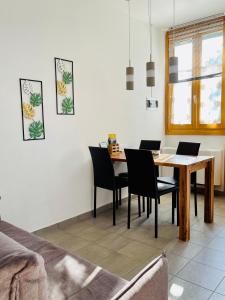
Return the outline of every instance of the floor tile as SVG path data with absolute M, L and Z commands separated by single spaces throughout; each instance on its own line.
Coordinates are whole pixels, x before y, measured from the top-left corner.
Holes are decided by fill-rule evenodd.
M 202 246 L 189 242 L 183 242 L 177 239 L 169 244 L 166 248 L 167 253 L 171 253 L 176 254 L 183 257 L 190 259 L 192 258 L 198 253 L 202 250 Z
M 225 296 L 222 295 L 217 293 L 213 293 L 209 299 L 210 300 L 225 300 Z
M 149 258 L 155 257 L 161 254 L 160 250 L 157 249 L 149 246 L 143 243 L 142 243 L 135 241 L 131 241 L 125 246 L 121 248 L 118 252 L 132 258 L 132 257 L 141 260 L 139 261 L 145 260 Z
M 225 252 L 225 238 L 217 237 L 216 237 L 206 246 L 209 248 L 210 248 L 224 252 Z
M 215 237 L 215 234 L 208 232 L 202 232 L 197 230 L 191 229 L 190 237 L 190 241 L 193 243 L 203 246 L 207 246 Z
M 200 253 L 195 256 L 193 260 L 200 263 L 205 264 L 212 267 L 217 268 L 223 271 L 225 271 L 225 252 L 218 251 L 213 249 L 204 248 Z
M 201 219 L 200 221 L 192 226 L 192 229 L 200 231 L 204 233 L 211 233 L 216 234 L 220 232 L 223 228 L 222 226 L 215 223 L 204 223 Z
M 213 291 L 217 286 L 223 278 L 225 276 L 225 272 L 219 270 L 196 262 L 191 261 L 179 272 L 178 272 L 177 276 L 182 279 L 198 285 L 204 288 L 209 289 Z
M 76 235 L 93 242 L 94 241 L 96 241 L 106 236 L 107 236 L 107 234 L 106 230 L 101 229 L 96 227 L 92 227 L 87 229 L 82 231 L 83 232 L 76 233 Z
M 123 236 L 119 235 L 115 233 L 112 233 L 108 235 L 107 236 L 100 239 L 96 241 L 97 244 L 104 247 L 115 251 L 119 251 L 122 247 L 126 246 L 131 240 L 126 238 Z
M 102 260 L 109 256 L 114 254 L 113 251 L 110 250 L 103 247 L 101 247 L 95 244 L 91 244 L 91 245 L 76 250 L 71 252 L 72 254 L 77 255 L 86 259 L 95 264 L 100 264 Z
M 138 268 L 138 270 L 142 269 L 143 266 L 144 268 L 144 264 L 138 260 L 119 253 L 115 253 L 101 260 L 100 264 L 99 265 L 109 271 L 125 279 L 129 280 L 135 276 L 138 271 L 135 273 L 129 275 L 128 273 L 133 270 L 133 269 Z
M 225 279 L 223 279 L 223 280 L 216 289 L 216 292 L 225 296 Z
M 175 275 L 177 273 L 189 262 L 189 260 L 183 257 L 176 255 L 170 253 L 170 254 L 167 255 L 168 259 L 168 270 L 169 274 Z
M 212 292 L 211 291 L 198 286 L 191 283 L 183 280 L 176 277 L 175 277 L 170 281 L 169 286 L 169 292 L 168 299 L 171 300 L 179 299 L 186 300 L 196 299 L 197 300 L 204 300 L 208 299 Z

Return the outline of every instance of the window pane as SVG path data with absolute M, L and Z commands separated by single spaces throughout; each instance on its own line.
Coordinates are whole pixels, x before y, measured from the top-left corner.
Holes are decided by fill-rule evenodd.
M 184 41 L 186 42 L 179 43 L 175 45 L 175 51 L 174 49 L 175 54 L 178 58 L 178 80 L 182 80 L 187 79 L 192 77 L 192 41 Z
M 200 100 L 201 98 L 200 111 L 200 123 L 203 124 L 220 124 L 221 122 L 221 84 L 222 82 L 221 77 L 214 77 L 216 78 L 206 79 L 202 80 L 201 83 Z
M 191 102 L 192 94 L 192 86 L 191 82 L 185 82 L 183 83 L 178 83 L 173 85 L 173 91 L 172 112 L 172 121 L 171 119 L 172 124 L 191 124 L 192 122 L 192 100 Z
M 223 34 L 219 32 L 220 33 L 216 33 L 204 36 L 202 42 L 202 54 L 201 71 L 201 75 L 208 75 L 217 73 L 222 72 L 222 62 L 223 42 Z

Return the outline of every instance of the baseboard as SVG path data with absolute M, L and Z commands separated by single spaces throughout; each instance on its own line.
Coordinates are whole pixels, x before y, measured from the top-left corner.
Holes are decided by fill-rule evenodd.
M 203 185 L 198 184 L 197 187 L 197 193 L 200 194 L 204 194 L 205 192 L 205 186 Z M 214 189 L 214 195 L 217 196 L 225 196 L 225 192 L 223 191 L 221 191 Z M 192 192 L 194 191 L 193 188 L 193 186 L 191 190 Z
M 90 212 L 87 212 L 69 219 L 62 221 L 51 226 L 36 231 L 36 233 L 41 231 L 57 228 L 62 229 L 77 222 L 86 220 L 93 216 L 93 211 L 88 211 Z M 111 208 L 112 208 L 112 203 L 110 203 L 97 208 L 97 214 L 100 213 L 101 213 Z M 198 184 L 197 189 L 198 194 L 204 194 L 205 189 L 204 186 L 205 185 L 199 185 Z M 225 196 L 225 193 L 222 191 L 215 190 L 215 196 Z M 127 197 L 126 197 L 122 199 L 122 203 L 123 202 L 127 201 Z M 137 196 L 132 196 L 132 198 L 135 197 Z M 192 191 L 193 193 L 193 189 L 192 187 Z

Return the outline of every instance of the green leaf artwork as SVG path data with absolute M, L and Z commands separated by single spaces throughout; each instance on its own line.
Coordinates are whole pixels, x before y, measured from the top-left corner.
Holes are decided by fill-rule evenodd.
M 67 98 L 63 99 L 62 104 L 62 108 L 63 114 L 68 114 L 72 112 L 73 110 L 73 102 L 71 98 L 69 97 L 65 97 Z
M 36 139 L 41 137 L 44 131 L 43 125 L 41 121 L 35 121 L 31 123 L 29 127 L 30 138 L 32 139 Z
M 34 107 L 40 106 L 42 103 L 42 98 L 41 94 L 37 93 L 32 93 L 30 97 L 30 104 Z
M 63 72 L 63 82 L 66 84 L 70 84 L 72 82 L 73 78 L 71 73 L 69 72 Z

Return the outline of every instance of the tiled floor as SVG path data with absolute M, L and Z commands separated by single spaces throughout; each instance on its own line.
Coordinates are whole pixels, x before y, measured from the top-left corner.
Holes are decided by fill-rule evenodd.
M 206 299 L 219 300 L 225 299 L 225 197 L 216 197 L 215 202 L 215 223 L 206 225 L 203 221 L 204 204 L 202 195 L 198 199 L 198 217 L 194 217 L 193 200 L 191 202 L 191 240 L 185 243 L 178 240 L 178 227 L 171 224 L 171 197 L 162 197 L 159 209 L 159 239 L 154 239 L 154 214 L 147 220 L 144 212 L 141 218 L 137 218 L 137 203 L 136 199 L 132 199 L 132 221 L 130 230 L 126 229 L 127 206 L 126 202 L 117 210 L 117 224 L 114 228 L 112 225 L 112 213 L 111 209 L 102 213 L 98 214 L 97 219 L 89 218 L 69 225 L 61 226 L 55 228 L 40 230 L 37 234 L 77 255 L 81 256 L 98 265 L 128 280 L 131 278 L 164 249 L 167 251 L 169 263 L 169 299 Z

